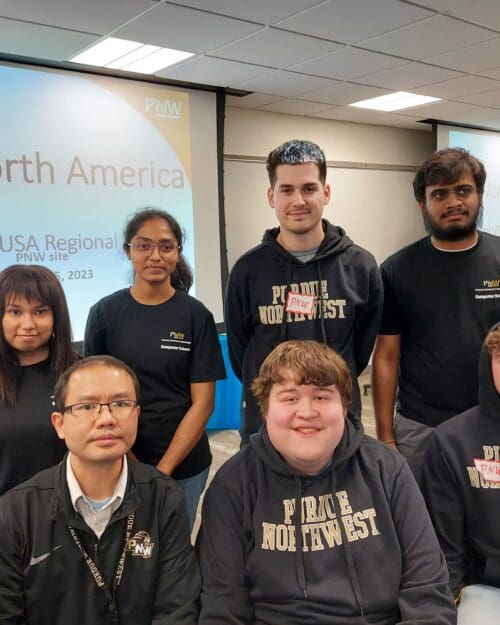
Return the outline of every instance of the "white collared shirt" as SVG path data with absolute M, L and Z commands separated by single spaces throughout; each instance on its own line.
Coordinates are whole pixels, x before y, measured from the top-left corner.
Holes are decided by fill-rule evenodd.
M 95 511 L 86 495 L 82 491 L 79 483 L 72 469 L 70 460 L 71 452 L 67 456 L 66 468 L 67 472 L 67 483 L 73 507 L 83 518 L 85 522 L 94 532 L 99 539 L 101 537 L 114 511 L 118 509 L 124 499 L 128 475 L 128 462 L 126 456 L 123 457 L 122 469 L 113 494 L 106 504 L 99 510 Z

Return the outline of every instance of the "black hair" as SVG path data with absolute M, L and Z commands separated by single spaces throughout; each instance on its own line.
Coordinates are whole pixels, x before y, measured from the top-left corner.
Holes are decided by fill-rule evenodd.
M 426 187 L 439 184 L 448 185 L 453 184 L 470 172 L 474 179 L 479 196 L 483 194 L 486 177 L 486 171 L 483 163 L 473 156 L 463 148 L 446 148 L 436 152 L 423 163 L 417 172 L 413 181 L 413 188 L 415 197 L 418 202 L 424 202 Z
M 94 366 L 104 366 L 113 369 L 123 370 L 129 375 L 133 383 L 137 401 L 139 402 L 140 396 L 140 387 L 138 379 L 133 370 L 126 364 L 122 361 L 109 355 L 95 355 L 79 360 L 66 370 L 62 374 L 57 381 L 54 388 L 54 404 L 55 408 L 58 412 L 62 412 L 64 408 L 67 391 L 67 387 L 70 379 L 74 372 L 87 367 Z
M 266 167 L 271 187 L 274 186 L 276 179 L 276 168 L 280 165 L 286 164 L 291 165 L 301 164 L 311 162 L 316 163 L 319 169 L 319 177 L 322 184 L 325 184 L 327 169 L 325 155 L 319 146 L 312 142 L 304 140 L 291 140 L 282 144 L 270 152 L 267 158 Z
M 147 220 L 163 220 L 167 223 L 173 234 L 178 245 L 179 253 L 179 257 L 174 272 L 170 275 L 171 285 L 176 289 L 188 292 L 193 282 L 193 275 L 190 267 L 182 252 L 185 235 L 177 220 L 170 214 L 160 209 L 152 207 L 146 207 L 139 210 L 132 215 L 125 226 L 123 236 L 123 248 L 128 258 L 129 256 L 129 244 L 133 238 L 144 224 Z
M 60 282 L 55 274 L 46 267 L 38 265 L 12 265 L 3 270 L 0 274 L 0 318 L 4 317 L 6 305 L 15 297 L 22 297 L 29 301 L 37 300 L 50 308 L 53 316 L 53 333 L 48 343 L 50 365 L 50 369 L 54 382 L 78 357 L 71 344 L 71 327 L 66 298 Z M 17 400 L 19 377 L 19 360 L 15 350 L 6 341 L 2 331 L 0 333 L 0 399 L 9 406 L 14 406 Z

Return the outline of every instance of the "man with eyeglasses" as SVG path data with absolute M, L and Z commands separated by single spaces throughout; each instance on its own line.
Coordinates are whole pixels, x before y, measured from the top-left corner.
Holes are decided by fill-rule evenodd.
M 109 356 L 95 356 L 77 362 L 61 376 L 56 385 L 52 422 L 59 438 L 64 439 L 69 451 L 65 459 L 58 465 L 39 473 L 0 498 L 0 622 L 10 625 L 66 625 L 79 623 L 83 625 L 156 625 L 195 624 L 197 620 L 197 600 L 200 589 L 199 571 L 191 546 L 182 490 L 174 481 L 152 467 L 127 460 L 127 454 L 135 440 L 140 409 L 137 377 L 127 365 Z

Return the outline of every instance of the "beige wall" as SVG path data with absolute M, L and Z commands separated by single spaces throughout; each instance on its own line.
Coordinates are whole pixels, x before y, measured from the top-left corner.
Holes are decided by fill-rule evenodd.
M 226 230 L 229 266 L 244 252 L 260 242 L 264 229 L 276 225 L 274 213 L 267 204 L 266 193 L 268 183 L 264 164 L 260 162 L 246 162 L 231 157 L 264 158 L 271 149 L 291 138 L 308 139 L 318 143 L 323 149 L 329 162 L 336 162 L 328 171 L 328 180 L 332 187 L 333 198 L 324 215 L 334 223 L 343 227 L 355 242 L 370 250 L 380 262 L 394 251 L 423 235 L 423 225 L 412 194 L 411 183 L 414 173 L 402 170 L 402 166 L 418 166 L 433 150 L 432 134 L 426 131 L 374 126 L 241 109 L 228 107 L 226 111 L 225 142 L 225 192 Z M 366 164 L 381 165 L 379 169 L 362 169 L 353 167 Z M 356 165 L 338 167 L 339 162 Z

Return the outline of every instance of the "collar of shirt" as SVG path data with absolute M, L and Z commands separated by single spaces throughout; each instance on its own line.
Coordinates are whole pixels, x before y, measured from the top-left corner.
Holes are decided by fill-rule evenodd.
M 81 515 L 86 523 L 100 539 L 114 511 L 118 509 L 125 495 L 126 486 L 128 477 L 128 462 L 125 455 L 122 470 L 112 496 L 102 509 L 95 511 L 83 492 L 71 466 L 70 460 L 71 456 L 71 451 L 67 457 L 66 464 L 67 482 L 70 495 L 73 506 L 77 512 Z

